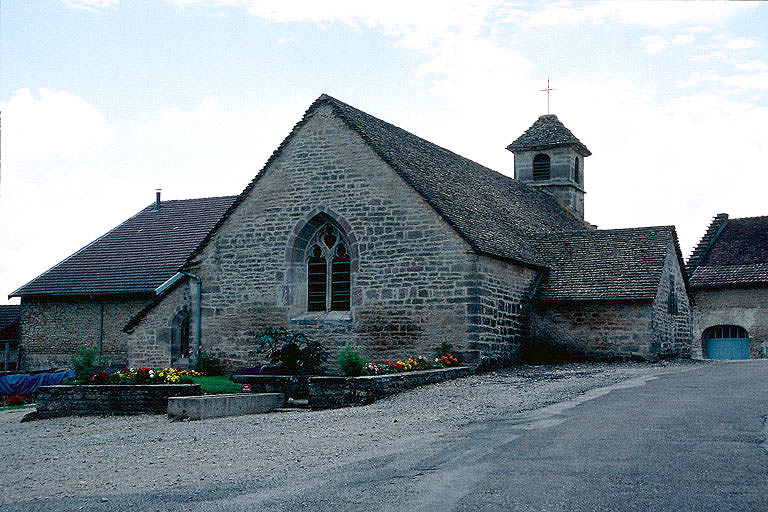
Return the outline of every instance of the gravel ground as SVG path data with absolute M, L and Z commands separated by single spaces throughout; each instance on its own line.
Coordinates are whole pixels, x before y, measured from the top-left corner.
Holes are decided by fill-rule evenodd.
M 30 502 L 49 497 L 102 496 L 106 501 L 112 495 L 142 491 L 183 488 L 192 493 L 213 492 L 212 489 L 240 489 L 254 482 L 283 486 L 309 473 L 322 474 L 355 462 L 393 455 L 415 449 L 428 454 L 430 442 L 444 436 L 457 436 L 474 423 L 515 414 L 573 398 L 589 390 L 630 379 L 680 371 L 707 363 L 688 361 L 666 361 L 661 363 L 573 364 L 550 366 L 520 366 L 415 389 L 367 406 L 325 411 L 296 411 L 189 422 L 171 422 L 164 416 L 71 417 L 19 423 L 26 410 L 0 412 L 0 456 L 5 466 L 0 476 L 0 504 Z

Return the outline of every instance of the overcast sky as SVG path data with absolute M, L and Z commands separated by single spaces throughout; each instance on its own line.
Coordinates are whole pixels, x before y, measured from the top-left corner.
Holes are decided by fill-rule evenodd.
M 3 1 L 0 5 L 0 106 L 2 110 L 2 175 L 0 179 L 0 304 L 8 294 L 152 202 L 158 186 L 166 199 L 236 194 L 244 188 L 312 101 L 323 92 L 503 173 L 512 175 L 513 155 L 503 149 L 546 111 L 546 95 L 540 91 L 551 76 L 551 110 L 594 154 L 585 161 L 586 219 L 603 228 L 675 224 L 686 258 L 716 212 L 727 212 L 733 217 L 768 215 L 768 3 L 544 2 L 417 0 L 358 1 L 182 0 L 43 0 L 35 2 Z

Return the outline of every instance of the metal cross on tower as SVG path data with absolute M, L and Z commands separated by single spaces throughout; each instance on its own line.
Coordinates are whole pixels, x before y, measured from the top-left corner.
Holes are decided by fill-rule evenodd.
M 547 88 L 545 89 L 539 90 L 542 92 L 546 92 L 547 94 L 547 114 L 551 113 L 550 112 L 550 92 L 556 89 L 550 88 L 550 80 L 548 76 L 547 83 Z

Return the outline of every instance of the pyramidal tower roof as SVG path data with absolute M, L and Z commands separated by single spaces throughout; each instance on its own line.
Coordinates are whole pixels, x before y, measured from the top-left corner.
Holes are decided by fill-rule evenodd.
M 558 119 L 556 115 L 551 114 L 541 116 L 518 138 L 505 148 L 513 152 L 522 151 L 540 150 L 572 145 L 575 146 L 576 151 L 583 156 L 588 156 L 592 154 L 585 145 L 567 128 Z

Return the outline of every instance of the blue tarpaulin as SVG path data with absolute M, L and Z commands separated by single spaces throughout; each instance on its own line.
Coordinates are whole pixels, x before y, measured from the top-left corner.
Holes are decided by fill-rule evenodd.
M 51 385 L 58 385 L 70 379 L 74 379 L 75 373 L 73 369 L 67 371 L 48 373 L 41 373 L 32 375 L 28 374 L 17 374 L 0 377 L 0 394 L 9 395 L 26 395 L 35 392 L 40 386 Z

